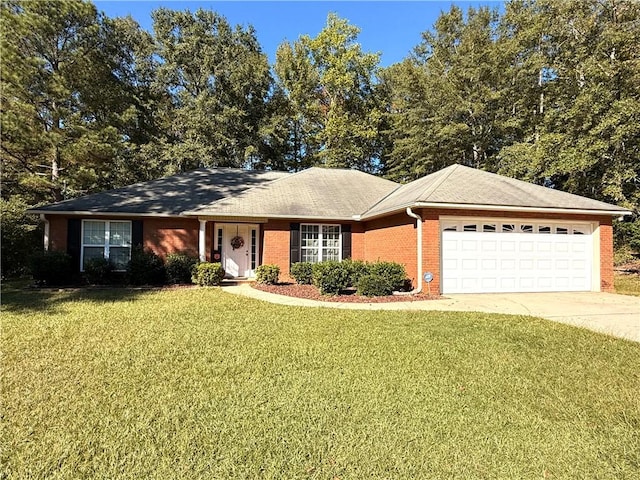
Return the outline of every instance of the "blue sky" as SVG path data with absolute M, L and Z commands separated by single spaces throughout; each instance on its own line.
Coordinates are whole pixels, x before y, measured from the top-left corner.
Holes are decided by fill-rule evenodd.
M 471 6 L 488 5 L 500 8 L 502 1 L 344 1 L 340 2 L 320 1 L 163 1 L 154 0 L 140 1 L 134 0 L 112 1 L 94 1 L 96 7 L 111 17 L 131 15 L 145 29 L 152 30 L 151 12 L 161 6 L 176 10 L 196 10 L 201 7 L 214 10 L 226 17 L 231 24 L 253 25 L 263 49 L 273 64 L 277 46 L 285 40 L 293 41 L 303 34 L 316 35 L 324 27 L 328 12 L 334 12 L 362 30 L 358 39 L 364 51 L 381 53 L 381 66 L 387 66 L 404 59 L 420 41 L 422 32 L 431 28 L 441 11 L 447 11 L 453 3 L 465 10 Z

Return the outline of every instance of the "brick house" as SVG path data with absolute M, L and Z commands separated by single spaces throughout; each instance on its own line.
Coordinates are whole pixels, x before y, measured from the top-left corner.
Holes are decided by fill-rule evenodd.
M 124 269 L 133 245 L 142 245 L 162 256 L 177 251 L 191 252 L 202 260 L 222 262 L 228 277 L 251 277 L 259 264 L 278 264 L 286 280 L 292 262 L 355 259 L 368 261 L 385 260 L 403 263 L 416 291 L 424 288 L 423 275 L 431 273 L 430 291 L 445 293 L 556 291 L 613 291 L 613 258 L 612 219 L 631 213 L 620 207 L 456 164 L 404 185 L 354 170 L 312 168 L 296 173 L 251 171 L 235 169 L 204 169 L 40 207 L 30 212 L 40 214 L 45 224 L 45 249 L 67 251 L 81 272 L 87 261 L 98 256 L 110 259 L 118 268 Z

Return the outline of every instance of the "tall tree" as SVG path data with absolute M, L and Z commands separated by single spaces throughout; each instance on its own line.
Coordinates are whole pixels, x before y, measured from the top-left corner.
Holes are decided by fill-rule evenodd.
M 332 167 L 347 167 L 370 171 L 376 171 L 380 153 L 379 132 L 384 112 L 376 94 L 376 77 L 379 61 L 379 54 L 364 53 L 356 40 L 360 30 L 334 14 L 329 14 L 325 28 L 314 39 L 305 34 L 293 43 L 286 42 L 279 47 L 275 69 L 279 87 L 286 97 L 290 114 L 288 122 L 291 169 L 297 169 L 316 164 Z
M 259 45 L 253 28 L 231 27 L 225 18 L 214 12 L 200 9 L 194 13 L 162 8 L 153 12 L 155 38 L 159 60 L 156 87 L 170 98 L 169 110 L 164 112 L 165 134 L 159 145 L 159 153 L 174 171 L 182 171 L 203 166 L 247 166 L 257 162 L 261 147 L 260 130 L 265 118 L 266 99 L 272 82 L 267 59 Z
M 389 176 L 399 179 L 412 179 L 453 163 L 461 163 L 480 168 L 489 168 L 502 144 L 502 126 L 504 111 L 500 91 L 504 69 L 504 56 L 496 49 L 497 12 L 486 8 L 469 8 L 466 17 L 460 9 L 454 6 L 449 12 L 441 14 L 435 24 L 435 30 L 423 33 L 423 41 L 416 48 L 413 56 L 401 64 L 388 69 L 384 76 L 390 87 L 390 130 L 392 150 L 387 152 Z
M 130 99 L 135 89 L 127 75 L 132 60 L 130 48 L 117 33 L 127 30 L 135 33 L 135 28 L 120 21 L 111 21 L 98 13 L 92 4 L 73 0 L 58 2 L 2 2 L 2 54 L 0 58 L 2 75 L 2 164 L 3 196 L 22 194 L 32 203 L 44 200 L 55 200 L 114 185 L 110 167 L 127 141 L 126 134 L 141 130 L 138 105 Z

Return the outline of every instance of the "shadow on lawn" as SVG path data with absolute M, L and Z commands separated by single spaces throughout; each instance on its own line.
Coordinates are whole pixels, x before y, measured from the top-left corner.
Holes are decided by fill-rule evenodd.
M 1 304 L 2 311 L 19 313 L 38 312 L 43 312 L 47 311 L 59 313 L 65 313 L 60 308 L 65 302 L 86 302 L 100 304 L 133 300 L 146 293 L 159 290 L 159 288 L 93 287 L 63 288 L 15 288 L 3 286 Z

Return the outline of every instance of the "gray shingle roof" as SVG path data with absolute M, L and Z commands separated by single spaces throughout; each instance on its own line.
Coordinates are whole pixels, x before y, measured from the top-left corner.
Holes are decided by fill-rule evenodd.
M 374 203 L 398 187 L 397 183 L 355 170 L 318 168 L 314 167 L 247 190 L 236 196 L 222 199 L 201 208 L 185 213 L 203 215 L 279 217 L 300 218 L 350 219 L 366 210 Z
M 454 204 L 462 206 L 471 205 L 536 208 L 563 209 L 615 212 L 625 213 L 627 210 L 617 206 L 511 178 L 456 164 L 402 186 L 398 188 L 369 209 L 362 215 L 363 219 L 374 217 L 390 212 L 401 210 L 409 206 L 428 204 Z
M 33 209 L 32 213 L 66 213 L 70 212 L 172 216 L 183 215 L 246 217 L 277 217 L 337 220 L 354 218 L 368 219 L 403 210 L 408 206 L 451 205 L 470 208 L 483 206 L 519 209 L 542 208 L 626 214 L 630 212 L 617 206 L 460 165 L 453 165 L 405 185 L 399 184 L 355 170 L 340 169 L 312 168 L 294 174 L 283 172 L 251 171 L 239 169 L 200 169 L 179 175 L 141 183 L 118 189 L 86 196 Z
M 259 171 L 225 168 L 203 168 L 178 175 L 140 183 L 121 188 L 64 201 L 34 209 L 38 213 L 71 212 L 116 213 L 171 215 L 178 215 L 187 210 L 192 210 L 219 199 L 235 195 L 254 186 L 290 175 L 285 172 Z

